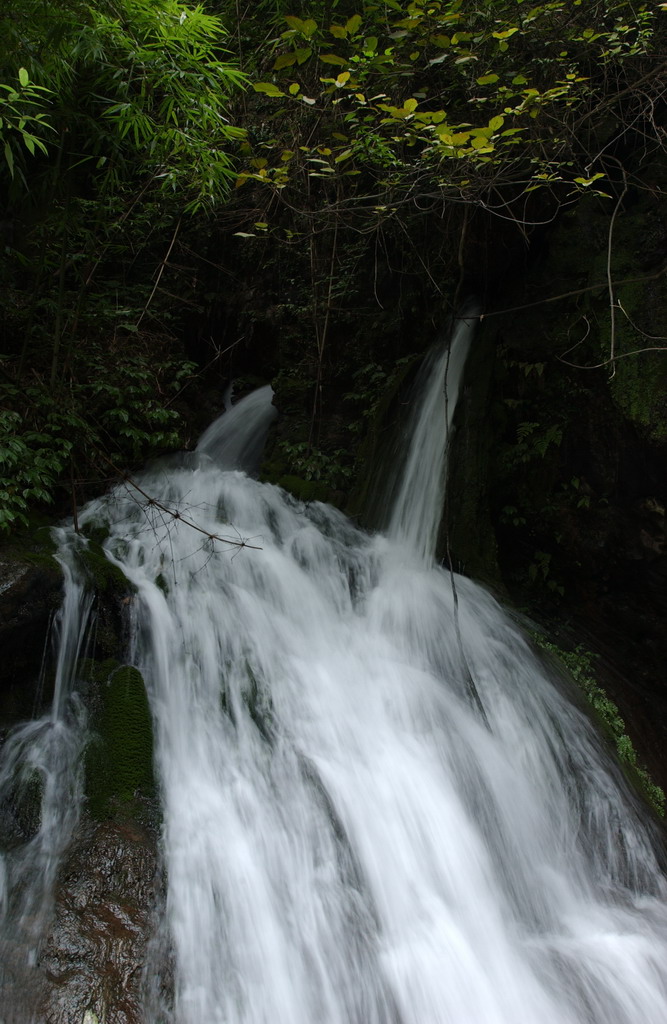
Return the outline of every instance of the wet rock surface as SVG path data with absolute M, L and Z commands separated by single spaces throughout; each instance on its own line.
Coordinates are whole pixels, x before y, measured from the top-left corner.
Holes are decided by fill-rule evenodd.
M 156 836 L 137 822 L 122 823 L 84 824 L 63 865 L 57 890 L 53 926 L 39 957 L 39 972 L 43 978 L 38 1020 L 44 1024 L 80 1024 L 89 1010 L 105 1024 L 143 1024 L 142 995 L 145 962 L 152 934 L 158 866 Z
M 50 620 L 60 603 L 62 590 L 62 577 L 57 565 L 47 554 L 39 557 L 40 564 L 35 564 L 32 552 L 25 558 L 10 551 L 0 549 L 0 665 L 0 727 L 31 716 L 36 705 L 49 696 L 36 692 Z

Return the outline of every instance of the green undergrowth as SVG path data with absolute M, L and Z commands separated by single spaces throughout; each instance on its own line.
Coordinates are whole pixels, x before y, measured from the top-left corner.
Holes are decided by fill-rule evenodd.
M 33 511 L 26 526 L 17 528 L 7 537 L 3 539 L 0 548 L 0 560 L 3 557 L 39 568 L 60 573 L 60 567 L 54 558 L 56 547 L 51 531 L 53 520 L 47 516 Z
M 119 664 L 111 658 L 104 662 L 85 662 L 83 672 L 92 685 L 92 735 L 85 757 L 87 803 L 90 816 L 96 820 L 121 817 L 133 817 L 139 813 L 141 802 L 155 796 L 155 783 L 153 771 L 153 734 L 150 710 L 143 680 L 139 671 L 133 666 Z
M 595 655 L 579 644 L 572 651 L 567 651 L 548 641 L 535 632 L 532 637 L 539 647 L 557 659 L 582 692 L 603 732 L 613 744 L 624 772 L 658 814 L 665 818 L 666 800 L 664 791 L 652 779 L 648 771 L 639 758 L 618 707 L 609 697 L 596 680 Z

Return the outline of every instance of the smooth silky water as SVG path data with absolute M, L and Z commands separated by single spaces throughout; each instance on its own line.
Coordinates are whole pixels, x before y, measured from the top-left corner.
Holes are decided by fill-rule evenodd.
M 138 589 L 130 610 L 132 640 L 128 657 L 143 673 L 152 706 L 163 808 L 163 853 L 168 881 L 162 947 L 171 949 L 173 998 L 167 1007 L 148 1001 L 146 1024 L 615 1024 L 665 1024 L 667 1014 L 667 886 L 656 859 L 653 833 L 584 714 L 562 694 L 515 625 L 483 588 L 434 564 L 451 416 L 473 326 L 464 321 L 455 333 L 449 354 L 435 355 L 415 406 L 387 535 L 369 536 L 325 504 L 306 504 L 233 468 L 269 423 L 270 393 L 238 403 L 232 432 L 222 422 L 206 434 L 197 453 L 148 469 L 140 488 L 210 533 L 257 546 L 244 548 L 209 539 L 124 486 L 86 508 L 79 520 L 108 526 L 107 554 Z M 71 631 L 69 655 L 81 643 L 87 611 L 74 574 L 69 573 L 66 603 L 79 607 L 80 629 Z M 73 533 L 61 531 L 61 560 L 70 565 Z

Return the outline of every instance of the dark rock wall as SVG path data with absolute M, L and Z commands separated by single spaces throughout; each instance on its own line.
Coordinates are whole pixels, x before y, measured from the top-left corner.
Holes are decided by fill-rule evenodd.
M 599 655 L 600 673 L 652 773 L 664 787 L 667 777 L 664 753 L 667 729 L 667 518 L 667 351 L 659 351 L 667 342 L 667 208 L 655 192 L 628 190 L 619 207 L 609 242 L 615 198 L 586 198 L 560 217 L 548 232 L 535 240 L 526 273 L 516 282 L 506 275 L 487 306 L 468 367 L 455 438 L 447 520 L 449 546 L 455 566 L 484 581 L 523 612 L 544 623 L 570 646 L 582 642 Z M 609 294 L 608 271 L 613 281 L 613 311 Z M 611 362 L 612 315 L 615 361 Z

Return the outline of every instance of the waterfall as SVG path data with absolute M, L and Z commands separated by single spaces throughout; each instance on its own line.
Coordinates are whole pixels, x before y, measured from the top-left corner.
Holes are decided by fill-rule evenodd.
M 657 862 L 655 838 L 587 719 L 550 678 L 521 633 L 487 592 L 463 577 L 452 578 L 431 560 L 442 500 L 444 453 L 471 328 L 462 324 L 448 353 L 435 356 L 419 404 L 388 536 L 366 534 L 326 504 L 305 504 L 229 465 L 246 450 L 256 462 L 257 432 L 266 430 L 266 395 L 237 404 L 232 435 L 208 439 L 178 465 L 153 465 L 137 481 L 153 503 L 127 483 L 82 511 L 81 526 L 107 527 L 106 554 L 132 582 L 130 660 L 142 673 L 151 703 L 163 818 L 163 853 L 168 881 L 163 940 L 173 951 L 173 997 L 168 1008 L 147 1010 L 146 1024 L 452 1024 L 659 1024 L 667 1020 L 667 885 Z M 62 618 L 68 664 L 82 645 L 87 608 L 72 574 L 66 593 L 80 623 L 68 641 L 69 613 Z M 62 530 L 61 559 L 68 565 L 73 534 Z M 480 701 L 470 701 L 470 676 Z
M 473 318 L 459 320 L 449 344 L 436 346 L 425 358 L 416 381 L 411 411 L 395 478 L 389 481 L 391 509 L 388 532 L 391 537 L 428 562 L 433 560 L 444 501 L 447 458 L 454 414 L 463 373 L 476 322 Z
M 84 651 L 93 599 L 75 569 L 72 551 L 79 541 L 70 530 L 58 530 L 59 559 L 64 575 L 64 599 L 55 624 L 54 636 L 57 648 L 53 701 L 48 713 L 13 730 L 0 750 L 0 800 L 2 831 L 0 838 L 0 1008 L 0 1024 L 27 1024 L 32 1003 L 38 998 L 37 986 L 30 970 L 36 964 L 41 940 L 50 921 L 55 883 L 62 856 L 78 822 L 82 794 L 81 761 L 86 735 L 86 713 L 73 685 L 76 666 Z M 17 843 L 16 833 L 21 831 L 13 819 L 22 802 L 37 823 L 30 838 L 22 844 Z

